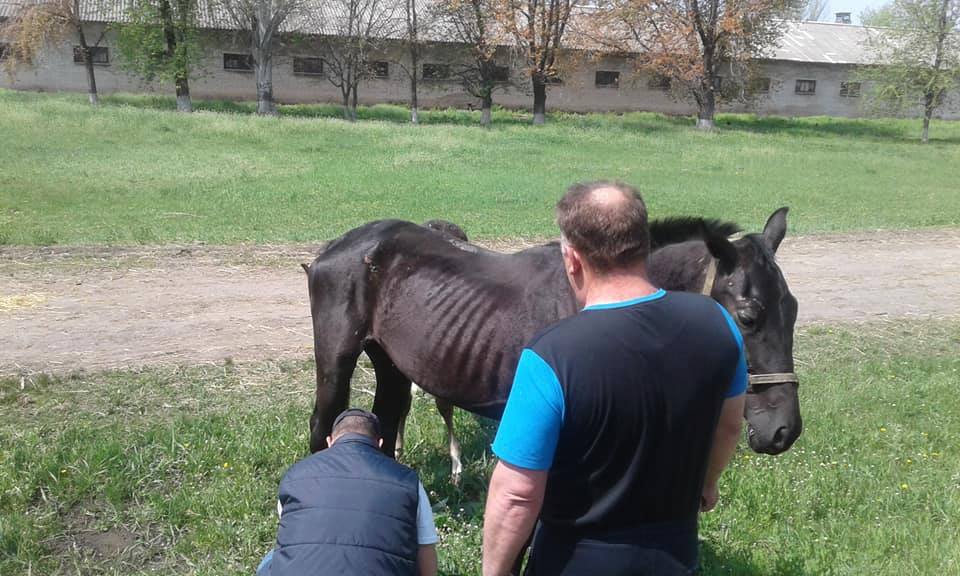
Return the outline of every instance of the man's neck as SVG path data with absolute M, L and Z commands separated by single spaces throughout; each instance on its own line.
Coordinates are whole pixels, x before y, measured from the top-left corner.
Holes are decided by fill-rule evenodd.
M 609 274 L 593 279 L 586 291 L 584 307 L 617 303 L 644 297 L 655 293 L 659 289 L 647 279 L 645 273 L 630 272 Z

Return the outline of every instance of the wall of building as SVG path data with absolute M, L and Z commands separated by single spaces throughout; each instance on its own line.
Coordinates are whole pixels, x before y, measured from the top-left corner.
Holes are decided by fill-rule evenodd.
M 563 82 L 548 89 L 547 109 L 587 112 L 644 110 L 672 114 L 696 114 L 695 104 L 688 100 L 675 98 L 670 92 L 648 86 L 649 77 L 635 73 L 629 60 L 619 57 L 573 59 L 559 71 Z M 749 103 L 720 103 L 720 111 L 749 111 L 764 114 L 790 116 L 821 115 L 853 117 L 865 116 L 864 97 L 841 97 L 841 82 L 852 81 L 853 69 L 848 65 L 779 61 L 767 61 L 760 64 L 762 75 L 771 78 L 770 92 Z M 193 97 L 204 99 L 250 100 L 255 98 L 255 80 L 253 72 L 230 71 L 223 68 L 223 53 L 248 53 L 240 33 L 212 32 L 206 34 L 209 47 L 190 84 Z M 293 74 L 294 57 L 323 57 L 323 50 L 318 39 L 300 40 L 280 46 L 274 61 L 274 93 L 277 101 L 287 103 L 341 102 L 340 90 L 324 77 Z M 0 74 L 0 86 L 26 90 L 55 91 L 87 91 L 84 66 L 74 62 L 72 42 L 50 48 L 33 67 L 20 70 L 14 80 Z M 362 104 L 389 103 L 407 103 L 409 96 L 408 77 L 398 62 L 407 62 L 406 52 L 399 43 L 393 43 L 369 59 L 389 61 L 389 78 L 362 80 L 357 93 Z M 125 71 L 120 64 L 115 35 L 109 31 L 101 44 L 110 48 L 110 64 L 96 67 L 98 88 L 102 93 L 127 92 L 173 93 L 172 86 L 147 83 Z M 422 107 L 459 107 L 478 106 L 478 100 L 467 94 L 455 79 L 437 81 L 421 80 L 419 95 Z M 494 96 L 495 103 L 510 108 L 529 108 L 532 104 L 532 92 L 522 67 L 505 52 L 497 55 L 499 63 L 511 67 L 511 83 L 501 86 Z M 453 63 L 463 56 L 462 48 L 455 45 L 434 45 L 425 50 L 424 63 Z M 960 120 L 960 97 L 952 94 L 938 116 Z M 620 72 L 617 86 L 596 86 L 596 71 Z M 816 80 L 816 92 L 811 95 L 796 94 L 796 80 Z M 104 25 L 89 24 L 88 37 L 98 38 Z

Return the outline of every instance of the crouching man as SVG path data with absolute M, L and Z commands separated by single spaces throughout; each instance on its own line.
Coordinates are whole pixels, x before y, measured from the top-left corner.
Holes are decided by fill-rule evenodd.
M 257 571 L 257 576 L 384 575 L 435 576 L 437 569 L 436 543 L 438 539 L 428 498 L 416 472 L 384 455 L 379 449 L 382 442 L 379 421 L 373 413 L 351 408 L 338 416 L 327 439 L 328 449 L 312 455 L 291 466 L 280 483 L 278 509 L 280 517 L 276 546 L 264 559 Z

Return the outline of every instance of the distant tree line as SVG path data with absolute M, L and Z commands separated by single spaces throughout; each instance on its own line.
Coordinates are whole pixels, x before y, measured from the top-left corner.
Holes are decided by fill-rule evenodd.
M 406 57 L 397 62 L 409 85 L 410 121 L 417 123 L 423 55 L 432 38 L 441 37 L 449 43 L 450 63 L 442 71 L 480 101 L 482 125 L 489 125 L 496 91 L 526 84 L 533 97 L 533 123 L 545 123 L 548 92 L 583 60 L 613 53 L 626 55 L 637 71 L 661 80 L 675 98 L 693 101 L 698 109 L 698 128 L 712 130 L 718 101 L 753 99 L 757 62 L 775 48 L 791 19 L 819 19 L 826 8 L 826 0 L 608 0 L 589 2 L 566 0 L 210 0 L 202 8 L 224 15 L 249 45 L 256 86 L 258 115 L 276 115 L 271 67 L 284 24 L 292 18 L 297 24 L 330 31 L 325 37 L 305 39 L 322 47 L 324 77 L 340 90 L 345 119 L 355 120 L 360 82 L 379 73 L 371 65 L 371 56 L 382 51 L 387 41 L 404 43 Z M 858 73 L 871 84 L 877 109 L 898 110 L 920 105 L 923 111 L 923 140 L 927 141 L 930 118 L 960 79 L 960 0 L 894 0 L 885 8 L 864 14 L 865 24 L 883 27 L 870 31 L 866 47 L 875 60 Z M 204 44 L 199 0 L 130 0 L 123 22 L 114 24 L 123 67 L 144 79 L 172 85 L 180 112 L 191 112 L 190 79 L 200 72 Z M 3 64 L 9 74 L 37 59 L 45 45 L 75 39 L 87 73 L 90 103 L 98 104 L 94 60 L 105 31 L 89 38 L 81 20 L 81 2 L 112 2 L 116 0 L 43 0 L 26 2 L 0 28 L 8 44 Z M 522 73 L 510 74 L 513 63 Z

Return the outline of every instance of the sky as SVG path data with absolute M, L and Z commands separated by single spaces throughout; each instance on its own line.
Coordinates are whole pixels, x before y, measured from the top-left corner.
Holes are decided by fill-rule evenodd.
M 828 22 L 834 21 L 834 14 L 837 12 L 851 12 L 853 24 L 860 24 L 860 15 L 863 10 L 868 7 L 874 9 L 881 7 L 888 3 L 891 0 L 829 0 L 829 3 L 821 19 Z

